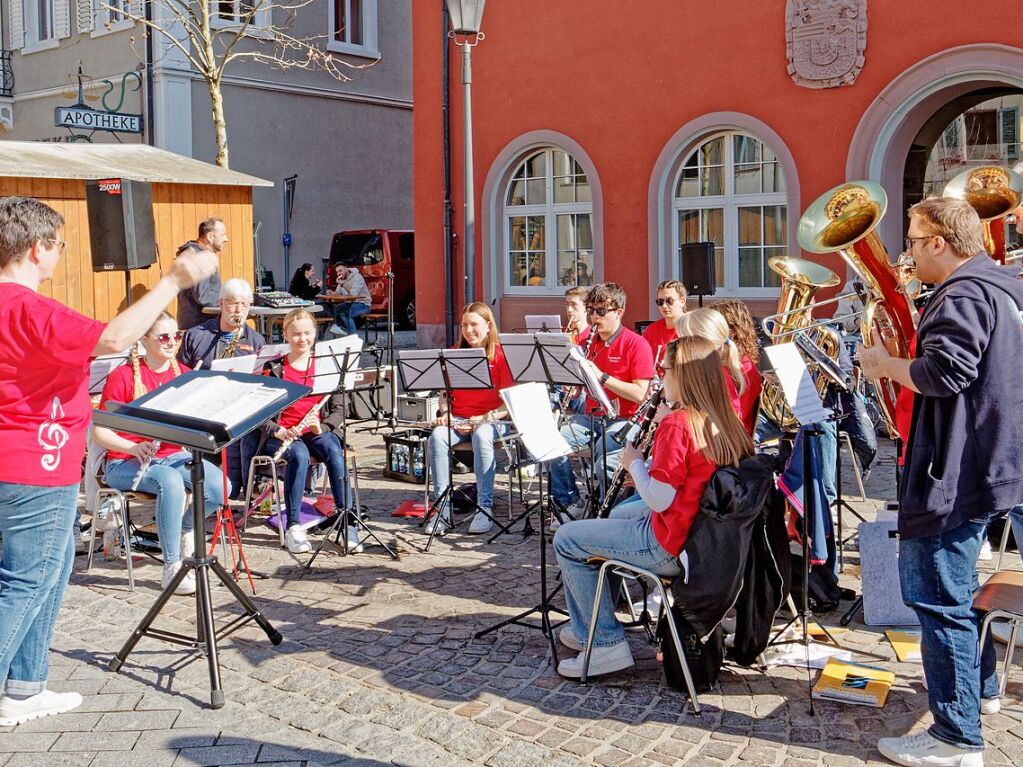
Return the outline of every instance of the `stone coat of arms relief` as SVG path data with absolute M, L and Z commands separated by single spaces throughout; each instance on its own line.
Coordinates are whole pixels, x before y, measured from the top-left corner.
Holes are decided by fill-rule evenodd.
M 787 71 L 797 85 L 810 88 L 827 88 L 853 84 L 863 67 L 866 44 L 866 0 L 786 0 L 786 53 L 788 61 Z

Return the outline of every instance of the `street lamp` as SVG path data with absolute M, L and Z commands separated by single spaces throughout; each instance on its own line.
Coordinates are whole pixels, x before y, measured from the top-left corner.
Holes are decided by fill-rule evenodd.
M 471 48 L 484 38 L 480 30 L 485 0 L 445 0 L 452 28 L 449 34 L 462 48 L 463 115 L 464 217 L 463 247 L 465 278 L 464 294 L 466 304 L 473 302 L 475 289 L 475 220 L 471 97 Z

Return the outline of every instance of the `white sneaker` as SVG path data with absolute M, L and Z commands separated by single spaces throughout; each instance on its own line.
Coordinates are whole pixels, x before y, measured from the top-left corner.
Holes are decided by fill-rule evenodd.
M 295 525 L 288 528 L 285 537 L 285 543 L 288 551 L 293 554 L 299 554 L 311 552 L 311 543 L 309 542 L 305 532 L 300 526 Z
M 984 538 L 978 557 L 978 561 L 989 561 L 993 559 L 992 547 L 990 541 Z
M 563 516 L 565 522 L 581 519 L 586 513 L 586 504 L 573 504 L 564 508 Z M 562 523 L 558 516 L 554 515 L 548 528 L 552 531 L 558 530 Z
M 966 750 L 940 741 L 926 732 L 905 736 L 879 739 L 877 747 L 880 753 L 894 763 L 911 767 L 927 766 L 932 767 L 983 767 L 983 752 Z
M 477 535 L 488 533 L 492 528 L 494 522 L 488 514 L 491 510 L 487 510 L 487 514 L 482 511 L 477 511 L 472 520 L 468 529 L 468 534 Z
M 446 534 L 451 527 L 443 512 L 435 514 L 424 527 L 424 533 L 428 535 L 435 534 L 433 535 L 442 536 Z
M 196 584 L 194 573 L 189 571 L 182 579 L 173 593 L 179 595 L 190 595 L 196 593 Z M 162 581 L 162 588 L 166 589 L 182 567 L 182 561 L 171 563 L 164 563 Z
M 358 529 L 353 525 L 348 525 L 346 533 L 347 549 L 349 553 L 360 553 L 365 549 L 363 544 L 359 538 Z
M 6 696 L 0 697 L 0 726 L 7 727 L 14 726 L 37 718 L 64 713 L 79 707 L 83 701 L 82 696 L 75 692 L 61 693 L 46 690 L 23 700 L 16 700 Z
M 190 558 L 194 556 L 194 533 L 189 531 L 182 534 L 180 544 L 181 558 L 184 559 Z
M 613 673 L 629 668 L 634 665 L 634 660 L 628 643 L 624 641 L 609 647 L 593 647 L 588 672 L 589 677 Z M 562 676 L 569 678 L 581 678 L 585 652 L 581 652 L 577 657 L 564 659 L 558 664 L 557 673 Z
M 982 698 L 980 702 L 981 704 L 980 709 L 982 715 L 990 715 L 999 713 L 1001 708 L 1000 698 Z
M 1011 634 L 1011 626 L 1010 622 L 999 621 L 990 623 L 989 630 L 993 638 L 1002 644 L 1008 645 Z M 1015 644 L 1017 648 L 1023 648 L 1023 625 L 1020 625 L 1018 630 Z
M 347 335 L 347 331 L 335 323 L 328 328 L 326 332 L 334 335 L 339 337 Z
M 561 644 L 568 648 L 581 653 L 585 648 L 585 641 L 577 637 L 570 623 L 568 623 L 561 628 L 558 634 Z

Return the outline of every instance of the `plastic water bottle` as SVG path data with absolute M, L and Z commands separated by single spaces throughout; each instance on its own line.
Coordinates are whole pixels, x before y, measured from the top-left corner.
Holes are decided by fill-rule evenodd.
M 421 480 L 424 475 L 424 471 L 423 452 L 421 448 L 417 448 L 414 450 L 413 471 L 413 475 L 416 480 Z

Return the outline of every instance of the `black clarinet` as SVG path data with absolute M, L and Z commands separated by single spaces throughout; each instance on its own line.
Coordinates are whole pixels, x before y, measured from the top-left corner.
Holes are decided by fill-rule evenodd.
M 637 414 L 642 413 L 641 418 L 638 422 L 639 428 L 635 443 L 642 453 L 645 460 L 649 455 L 652 448 L 655 429 L 654 419 L 658 408 L 663 400 L 663 389 L 659 389 L 644 403 L 645 410 L 641 407 Z M 607 518 L 620 497 L 628 472 L 628 468 L 623 462 L 618 468 L 612 478 L 602 501 L 596 512 L 596 518 Z M 626 426 L 619 433 L 627 433 L 630 427 Z

